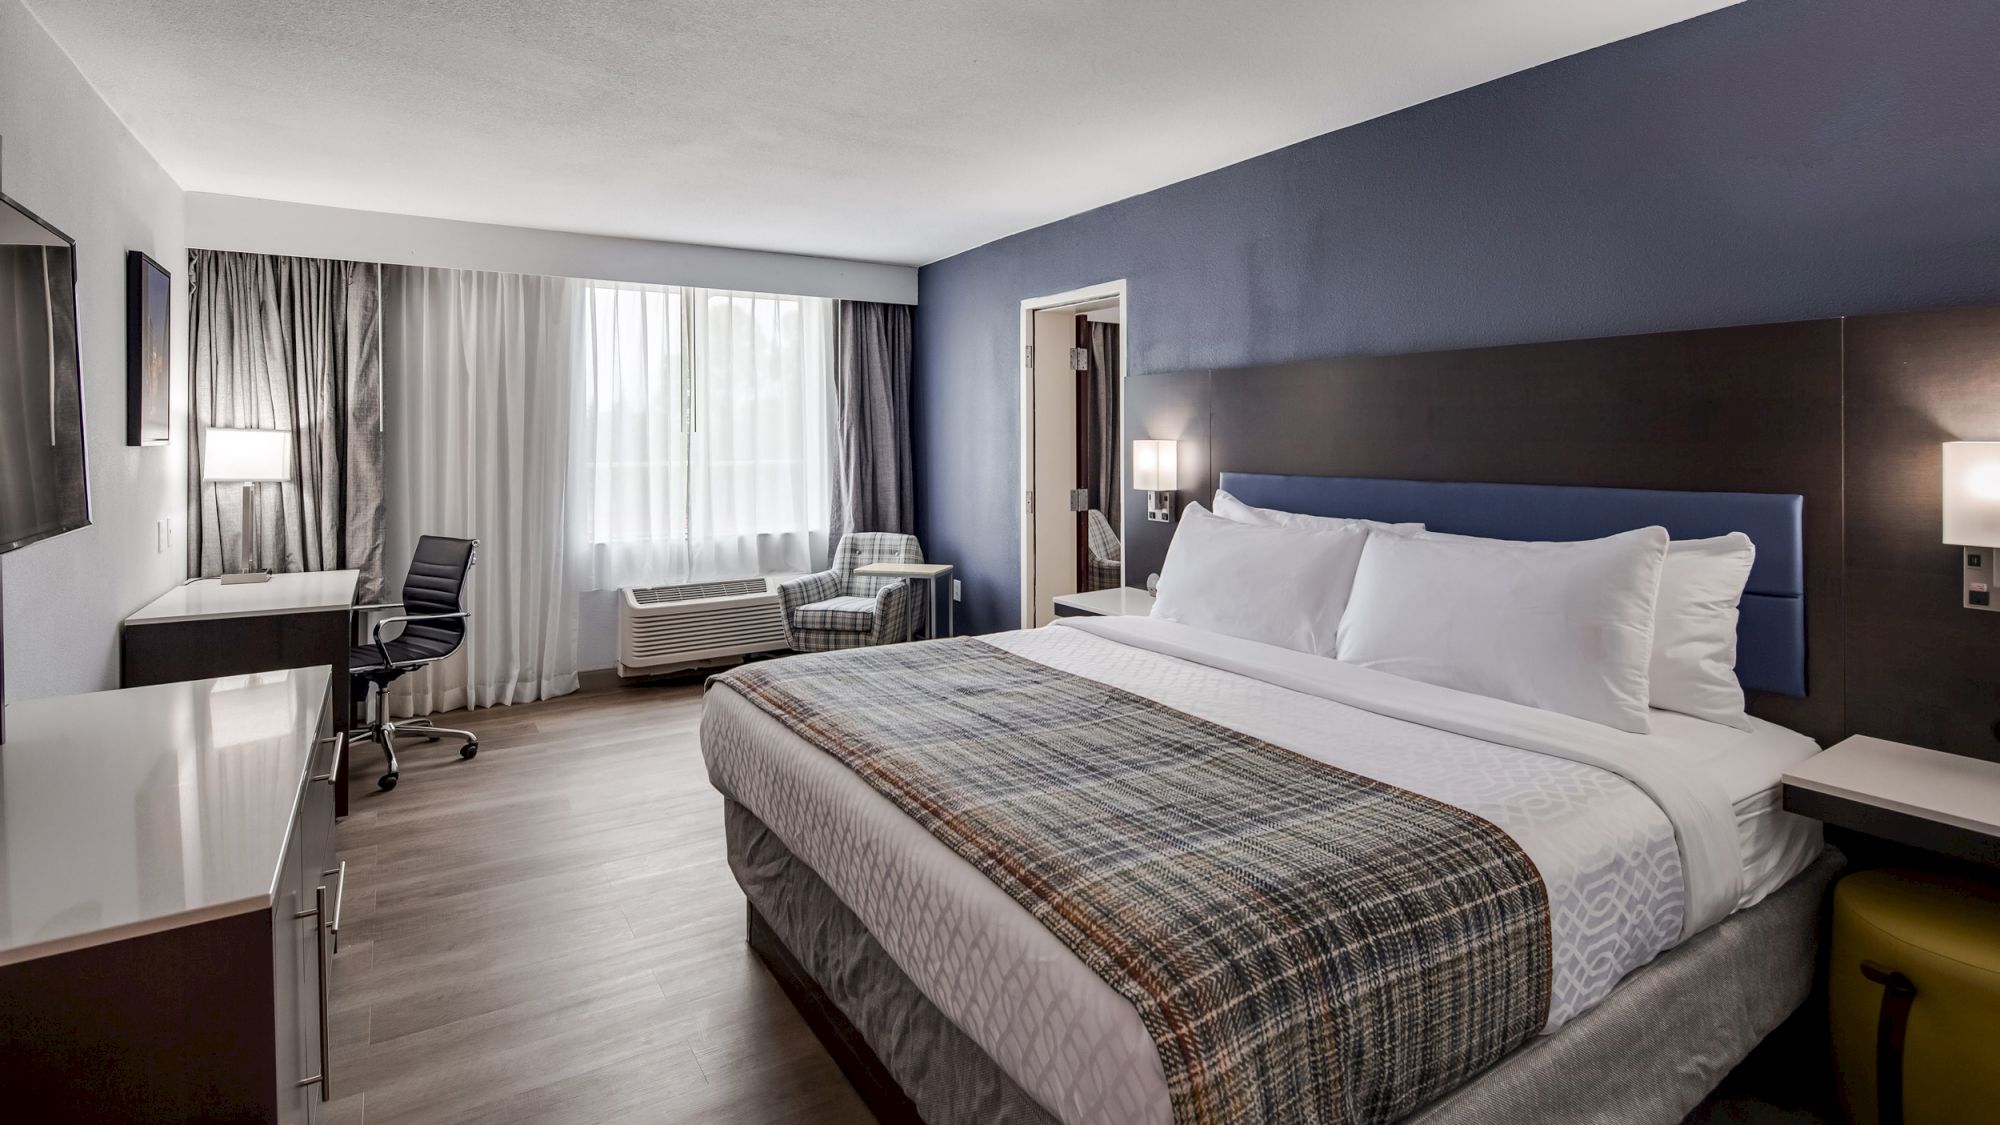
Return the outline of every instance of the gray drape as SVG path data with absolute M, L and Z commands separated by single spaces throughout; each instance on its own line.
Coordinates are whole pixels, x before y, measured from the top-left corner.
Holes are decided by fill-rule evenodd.
M 1090 490 L 1090 504 L 1103 512 L 1111 528 L 1122 538 L 1122 503 L 1120 413 L 1119 324 L 1091 322 L 1089 327 L 1087 404 L 1089 415 L 1081 429 L 1083 434 L 1086 473 L 1082 483 Z
M 909 306 L 869 302 L 839 301 L 835 303 L 834 387 L 837 462 L 831 524 L 832 542 L 851 530 L 915 534 L 915 508 L 909 410 L 912 360 L 913 309 Z
M 209 577 L 239 563 L 240 485 L 203 483 L 203 432 L 211 426 L 291 431 L 293 462 L 291 481 L 259 485 L 259 526 L 255 530 L 263 563 L 273 571 L 359 569 L 363 601 L 375 601 L 381 589 L 383 540 L 380 301 L 380 268 L 372 264 L 192 249 L 190 253 L 192 405 L 190 410 L 188 548 L 189 573 Z

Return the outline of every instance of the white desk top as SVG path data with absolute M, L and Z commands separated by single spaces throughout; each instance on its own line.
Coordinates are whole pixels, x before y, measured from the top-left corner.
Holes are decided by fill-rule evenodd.
M 1785 784 L 1990 835 L 2000 835 L 2000 763 L 1926 749 L 1858 734 L 1808 759 L 1783 776 Z
M 1116 588 L 1056 596 L 1053 600 L 1055 604 L 1099 615 L 1120 616 L 1149 616 L 1155 599 L 1143 589 L 1122 586 Z
M 268 582 L 225 585 L 214 579 L 202 579 L 177 586 L 125 619 L 127 624 L 145 624 L 281 614 L 345 608 L 354 603 L 359 572 L 355 570 L 273 574 Z
M 0 754 L 0 966 L 269 906 L 308 768 L 327 755 L 314 753 L 330 670 L 318 667 L 19 702 L 6 708 L 6 740 Z

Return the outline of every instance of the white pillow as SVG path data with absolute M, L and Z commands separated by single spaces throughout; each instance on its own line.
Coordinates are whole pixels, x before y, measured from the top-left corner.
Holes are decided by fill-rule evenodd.
M 1752 729 L 1745 712 L 1745 696 L 1736 675 L 1738 606 L 1754 562 L 1755 548 L 1748 535 L 1733 533 L 1715 538 L 1671 542 L 1665 558 L 1657 604 L 1650 671 L 1650 705 L 1743 729 Z
M 1505 541 L 1456 536 L 1373 535 L 1367 542 L 1339 634 L 1338 659 L 1410 678 L 1574 716 L 1635 733 L 1648 733 L 1649 671 L 1656 603 L 1668 540 L 1666 530 L 1654 526 L 1597 540 L 1570 543 Z
M 1251 506 L 1224 490 L 1218 490 L 1214 497 L 1214 515 L 1244 524 L 1324 530 L 1353 525 L 1360 525 L 1374 530 L 1406 534 L 1425 530 L 1423 523 L 1400 523 L 1394 524 L 1356 518 L 1326 517 Z
M 1164 563 L 1151 616 L 1246 639 L 1325 656 L 1334 654 L 1340 622 L 1368 534 L 1364 527 L 1312 530 L 1259 526 L 1221 519 L 1195 503 L 1185 507 Z

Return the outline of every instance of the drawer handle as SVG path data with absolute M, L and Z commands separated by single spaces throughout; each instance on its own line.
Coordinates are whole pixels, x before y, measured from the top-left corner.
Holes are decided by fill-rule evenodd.
M 330 925 L 333 952 L 337 953 L 344 895 L 347 861 L 340 861 L 336 868 L 323 871 L 322 877 L 337 877 L 336 889 Z
M 329 738 L 335 745 L 333 755 L 326 773 L 312 776 L 310 780 L 314 782 L 324 782 L 337 785 L 336 779 L 342 771 L 342 765 L 348 737 L 346 732 L 339 732 Z
M 315 889 L 315 909 L 294 914 L 296 919 L 315 918 L 315 924 L 318 970 L 319 1028 L 320 1073 L 298 1080 L 294 1085 L 299 1088 L 318 1084 L 321 1102 L 330 1101 L 330 968 L 327 934 L 327 886 L 321 885 Z

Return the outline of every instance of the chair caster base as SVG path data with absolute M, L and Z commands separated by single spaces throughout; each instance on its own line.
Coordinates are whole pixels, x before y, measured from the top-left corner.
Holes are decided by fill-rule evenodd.
M 475 740 L 467 743 L 461 748 L 460 753 L 461 758 L 468 760 L 474 758 L 478 751 L 478 742 Z
M 396 773 L 388 773 L 379 778 L 377 784 L 379 789 L 386 792 L 394 789 L 399 781 L 399 775 Z

